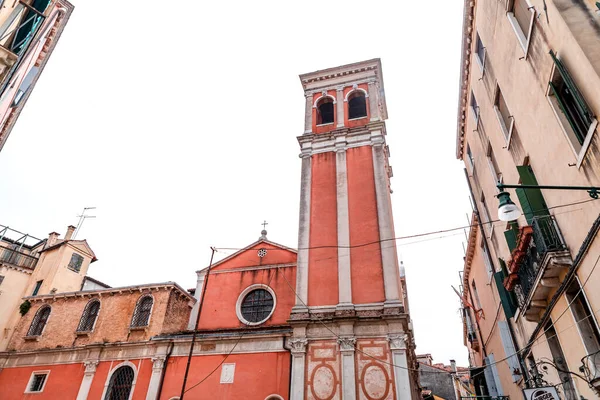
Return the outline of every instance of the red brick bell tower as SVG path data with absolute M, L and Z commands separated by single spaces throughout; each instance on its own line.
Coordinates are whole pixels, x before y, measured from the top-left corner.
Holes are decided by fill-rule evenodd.
M 410 320 L 401 288 L 390 197 L 391 168 L 388 162 L 389 152 L 385 142 L 387 113 L 380 59 L 375 59 L 300 75 L 306 99 L 304 134 L 298 138 L 301 148 L 302 165 L 297 276 L 297 300 L 291 316 L 294 332 L 291 341 L 293 358 L 292 399 L 411 399 L 416 393 L 416 376 L 411 369 L 416 365 Z

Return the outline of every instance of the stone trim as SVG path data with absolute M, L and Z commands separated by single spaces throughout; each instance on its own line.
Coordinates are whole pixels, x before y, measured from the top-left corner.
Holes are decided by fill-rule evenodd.
M 294 267 L 298 264 L 294 263 L 288 263 L 286 264 L 278 264 L 264 265 L 247 267 L 227 269 L 220 270 L 214 271 L 211 268 L 211 274 L 221 274 L 228 273 L 245 272 L 250 271 L 265 270 L 283 268 L 287 268 Z

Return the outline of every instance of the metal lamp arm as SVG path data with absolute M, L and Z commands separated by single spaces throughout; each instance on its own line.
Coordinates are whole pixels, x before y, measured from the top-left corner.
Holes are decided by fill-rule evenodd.
M 497 187 L 501 192 L 508 188 L 537 189 L 563 190 L 580 190 L 587 191 L 590 197 L 594 199 L 598 199 L 600 194 L 600 187 L 574 186 L 564 186 L 542 185 L 516 185 L 504 184 L 498 181 Z

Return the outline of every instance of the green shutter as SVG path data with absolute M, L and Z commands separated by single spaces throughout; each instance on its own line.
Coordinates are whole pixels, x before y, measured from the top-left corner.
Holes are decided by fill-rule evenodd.
M 535 188 L 526 189 L 518 188 L 516 191 L 524 215 L 531 226 L 534 216 L 544 216 L 549 215 L 548 209 L 540 189 Z M 531 168 L 528 164 L 527 166 L 516 166 L 521 180 L 521 184 L 526 185 L 539 185 Z
M 504 312 L 507 319 L 511 318 L 515 315 L 516 309 L 509 293 L 503 285 L 503 281 L 505 277 L 503 271 L 495 272 L 494 276 L 496 283 L 502 306 L 503 306 Z
M 506 240 L 508 246 L 511 254 L 515 247 L 516 249 L 517 241 L 517 234 L 514 229 L 510 229 L 504 232 L 504 233 Z
M 567 69 L 562 62 L 562 61 L 557 58 L 552 50 L 550 50 L 550 54 L 565 84 L 574 97 L 577 109 L 579 114 L 585 122 L 589 125 L 591 124 L 593 119 L 593 115 L 588 106 L 585 100 L 577 87 L 574 82 L 570 74 Z

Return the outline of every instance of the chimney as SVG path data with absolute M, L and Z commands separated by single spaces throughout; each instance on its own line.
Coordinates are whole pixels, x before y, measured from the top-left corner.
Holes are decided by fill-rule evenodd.
M 59 235 L 59 233 L 55 232 L 51 232 L 49 235 L 47 242 L 47 247 L 49 247 L 53 245 L 57 242 Z
M 65 235 L 64 240 L 67 241 L 71 239 L 74 232 L 76 228 L 75 226 L 71 225 L 69 225 L 67 229 L 67 231 Z
M 451 368 L 453 372 L 457 372 L 456 363 L 456 361 L 454 360 L 450 360 L 450 362 Z

